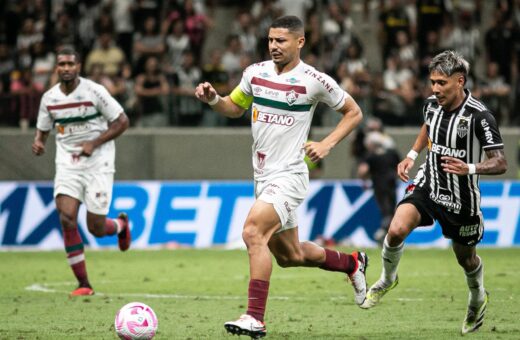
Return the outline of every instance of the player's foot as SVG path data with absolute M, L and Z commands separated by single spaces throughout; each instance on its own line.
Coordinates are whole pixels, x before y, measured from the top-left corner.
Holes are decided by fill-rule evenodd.
M 368 256 L 363 252 L 356 251 L 352 253 L 352 255 L 358 263 L 358 267 L 356 271 L 348 276 L 351 282 L 354 289 L 354 293 L 355 301 L 357 305 L 361 305 L 365 300 L 367 291 L 366 274 L 366 269 L 368 266 Z
M 258 321 L 252 316 L 245 314 L 240 316 L 239 320 L 226 322 L 224 325 L 228 333 L 235 335 L 245 335 L 249 336 L 254 339 L 258 339 L 267 335 L 266 328 L 264 322 Z
M 396 275 L 396 280 L 389 285 L 385 284 L 381 279 L 372 285 L 367 293 L 366 298 L 362 305 L 359 307 L 366 309 L 373 307 L 378 304 L 383 296 L 398 285 L 398 278 Z
M 482 326 L 489 298 L 489 294 L 486 290 L 486 292 L 484 300 L 480 306 L 474 307 L 468 306 L 467 313 L 465 318 L 463 322 L 462 329 L 461 331 L 462 335 L 478 330 L 479 327 Z
M 119 221 L 123 221 L 123 225 L 121 230 L 118 234 L 118 244 L 119 248 L 121 251 L 125 251 L 130 247 L 131 241 L 131 234 L 128 219 L 128 217 L 126 213 L 120 213 L 118 216 Z
M 90 287 L 79 287 L 70 293 L 71 298 L 72 297 L 77 296 L 89 296 L 94 295 L 94 290 Z

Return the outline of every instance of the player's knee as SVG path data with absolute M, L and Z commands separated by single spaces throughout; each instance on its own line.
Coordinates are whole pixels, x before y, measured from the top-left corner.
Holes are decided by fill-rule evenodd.
M 106 235 L 104 225 L 100 225 L 97 223 L 87 223 L 87 226 L 89 231 L 93 236 L 98 237 L 102 237 Z
M 59 217 L 60 218 L 60 222 L 63 228 L 75 228 L 76 226 L 76 220 L 74 215 L 73 214 L 69 214 L 64 212 L 60 212 Z
M 392 225 L 391 225 L 389 230 L 388 231 L 386 236 L 386 240 L 390 247 L 391 246 L 396 246 L 400 244 L 404 241 L 405 237 L 405 235 L 401 229 Z
M 248 247 L 253 246 L 259 244 L 261 244 L 262 236 L 257 227 L 253 224 L 248 223 L 244 228 L 242 233 L 242 237 L 245 243 Z
M 464 270 L 468 272 L 472 271 L 477 268 L 480 263 L 480 262 L 477 256 L 470 256 L 466 257 L 462 256 L 461 257 L 457 257 L 457 260 L 459 264 Z

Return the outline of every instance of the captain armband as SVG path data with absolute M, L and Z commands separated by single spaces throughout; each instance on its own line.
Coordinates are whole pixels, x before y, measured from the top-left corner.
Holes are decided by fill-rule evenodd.
M 239 86 L 237 86 L 231 93 L 229 96 L 234 103 L 239 106 L 245 110 L 247 110 L 253 101 L 253 96 L 250 96 L 246 94 L 241 90 Z

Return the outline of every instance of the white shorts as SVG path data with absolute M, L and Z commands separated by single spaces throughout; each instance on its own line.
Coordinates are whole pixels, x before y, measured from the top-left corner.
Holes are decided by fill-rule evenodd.
M 74 198 L 84 203 L 89 212 L 100 215 L 107 215 L 109 210 L 112 196 L 112 192 L 114 173 L 98 172 L 60 171 L 55 174 L 54 187 L 54 195 L 55 199 L 60 193 Z
M 309 182 L 308 175 L 305 173 L 292 174 L 288 173 L 274 179 L 263 181 L 255 181 L 255 197 L 260 200 L 272 204 L 280 219 L 281 227 L 277 232 L 280 232 L 289 229 L 294 228 L 298 226 L 297 219 L 296 210 L 303 201 L 307 193 Z

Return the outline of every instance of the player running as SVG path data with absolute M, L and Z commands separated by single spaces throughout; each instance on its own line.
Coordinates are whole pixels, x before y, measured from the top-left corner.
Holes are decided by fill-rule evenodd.
M 199 84 L 195 91 L 196 97 L 227 117 L 238 118 L 252 105 L 251 123 L 254 142 L 252 147 L 256 200 L 245 221 L 242 236 L 248 250 L 250 269 L 247 312 L 237 320 L 226 322 L 224 326 L 229 333 L 259 338 L 266 335 L 264 317 L 272 268 L 271 253 L 281 267 L 318 267 L 325 270 L 346 273 L 354 287 L 355 301 L 358 305 L 363 303 L 366 293 L 365 271 L 369 260 L 365 253 L 356 251 L 350 254 L 323 248 L 311 242 L 299 242 L 296 209 L 304 199 L 308 188 L 308 169 L 304 161 L 305 153 L 315 162 L 327 156 L 334 146 L 349 134 L 362 120 L 361 110 L 352 97 L 339 87 L 331 77 L 300 61 L 300 51 L 305 42 L 303 22 L 295 16 L 285 16 L 274 20 L 269 31 L 269 49 L 272 60 L 252 65 L 245 70 L 240 83 L 229 96 L 221 98 L 209 82 Z M 332 132 L 320 142 L 306 142 L 315 108 L 320 101 L 343 114 L 343 118 Z
M 131 237 L 127 215 L 122 213 L 115 219 L 105 218 L 110 206 L 114 173 L 115 145 L 113 140 L 124 132 L 128 127 L 129 121 L 121 106 L 108 92 L 103 86 L 78 76 L 81 66 L 78 53 L 68 47 L 57 52 L 57 72 L 60 82 L 44 93 L 41 100 L 37 123 L 37 128 L 32 150 L 35 155 L 40 156 L 45 152 L 45 145 L 51 129 L 56 126 L 56 173 L 54 183 L 54 195 L 63 233 L 64 242 L 68 261 L 79 284 L 78 288 L 72 292 L 71 296 L 93 295 L 94 291 L 89 282 L 86 268 L 83 243 L 77 224 L 77 217 L 80 204 L 84 203 L 87 209 L 87 229 L 96 237 L 117 234 L 119 247 L 123 252 L 130 247 Z
M 370 308 L 378 304 L 383 296 L 398 284 L 397 270 L 406 237 L 418 226 L 429 226 L 435 221 L 439 222 L 444 236 L 452 240 L 452 247 L 459 264 L 464 270 L 469 291 L 468 307 L 461 331 L 464 334 L 475 331 L 482 325 L 488 301 L 488 294 L 484 287 L 484 280 L 482 259 L 476 254 L 476 246 L 482 238 L 484 229 L 480 203 L 479 174 L 496 175 L 505 173 L 507 165 L 503 150 L 504 146 L 495 119 L 489 110 L 468 91 L 464 89 L 469 71 L 469 63 L 458 53 L 451 51 L 445 51 L 434 57 L 429 66 L 431 84 L 433 95 L 425 101 L 423 112 L 425 122 L 412 148 L 404 160 L 400 162 L 397 169 L 399 177 L 405 182 L 409 181 L 408 173 L 419 153 L 426 147 L 428 148 L 426 160 L 421 166 L 413 183 L 408 186 L 405 196 L 399 204 L 384 242 L 382 252 L 383 267 L 380 279 L 371 287 L 361 308 Z

